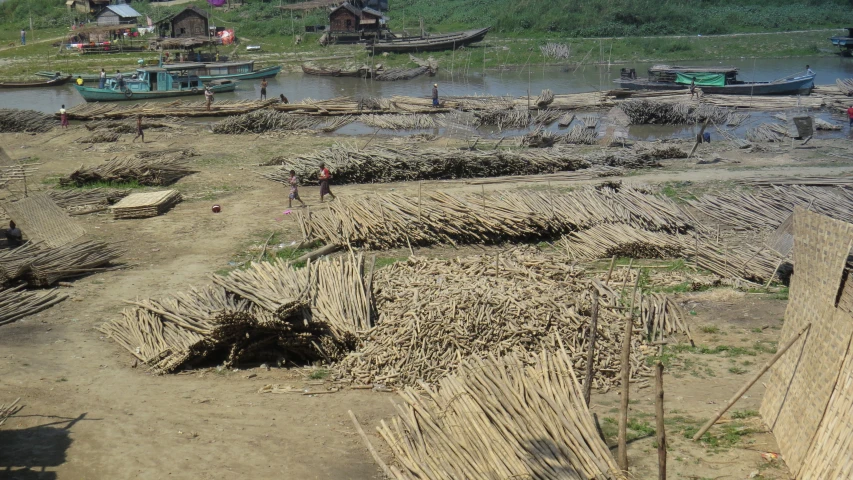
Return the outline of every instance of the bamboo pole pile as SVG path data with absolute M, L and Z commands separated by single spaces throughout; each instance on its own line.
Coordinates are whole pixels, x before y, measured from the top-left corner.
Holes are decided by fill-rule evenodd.
M 399 68 L 385 69 L 375 72 L 374 79 L 378 81 L 390 81 L 409 80 L 415 78 L 431 71 L 430 67 L 425 65 L 412 68 Z
M 751 114 L 745 113 L 741 113 L 733 112 L 730 113 L 726 122 L 726 126 L 733 127 L 737 127 L 741 125 Z
M 853 95 L 853 79 L 842 79 L 838 78 L 840 79 L 836 79 L 836 85 L 841 93 L 846 96 L 850 96 Z
M 595 130 L 587 128 L 585 125 L 577 125 L 565 135 L 563 137 L 563 142 L 570 144 L 593 145 L 597 143 L 597 134 Z
M 832 131 L 837 131 L 842 129 L 842 126 L 819 118 L 814 118 L 814 123 L 816 131 L 817 130 Z
M 418 479 L 501 479 L 520 478 L 587 480 L 625 480 L 625 476 L 618 468 L 607 446 L 598 433 L 567 354 L 558 350 L 554 352 L 537 352 L 529 356 L 514 354 L 501 358 L 474 358 L 466 361 L 457 374 L 442 379 L 437 390 L 424 385 L 426 395 L 412 388 L 400 393 L 404 403 L 396 405 L 397 413 L 388 424 L 383 420 L 377 430 L 392 452 L 395 463 L 386 469 L 388 476 L 397 480 Z
M 606 390 L 612 386 L 620 369 L 621 361 L 618 349 L 623 331 L 624 317 L 611 307 L 619 306 L 619 292 L 601 284 L 593 285 L 583 275 L 583 271 L 557 259 L 523 249 L 518 249 L 498 256 L 475 256 L 450 260 L 413 257 L 378 271 L 375 276 L 374 291 L 378 319 L 375 327 L 363 333 L 360 348 L 336 364 L 343 375 L 360 384 L 381 384 L 391 386 L 414 386 L 421 382 L 433 383 L 453 372 L 469 357 L 483 355 L 501 356 L 513 352 L 532 353 L 543 349 L 552 351 L 557 347 L 555 337 L 563 343 L 575 367 L 583 369 L 587 360 L 586 344 L 593 298 L 591 288 L 599 289 L 600 314 L 598 321 L 598 348 L 596 352 L 593 383 L 596 388 Z M 638 347 L 631 363 L 634 376 L 639 376 L 648 371 Z M 639 347 L 643 339 L 638 328 L 632 342 Z M 559 305 L 553 298 L 561 298 Z
M 345 115 L 343 116 L 338 116 L 332 117 L 326 120 L 320 124 L 317 128 L 326 133 L 330 133 L 335 131 L 355 121 L 357 119 L 351 115 Z
M 406 114 L 374 115 L 362 115 L 358 120 L 368 126 L 381 129 L 395 130 L 431 129 L 439 127 L 439 116 L 422 114 Z
M 846 194 L 848 189 L 853 187 L 853 175 L 847 174 L 840 175 L 831 175 L 827 176 L 817 175 L 777 176 L 755 176 L 739 178 L 736 182 L 743 185 L 754 188 L 762 188 L 778 186 L 795 186 L 793 185 L 812 187 L 843 187 L 845 190 L 830 191 L 830 193 L 841 194 Z M 826 193 L 826 189 L 820 190 L 811 190 L 810 188 L 809 192 L 816 194 L 823 192 Z
M 249 133 L 254 134 L 272 131 L 283 131 L 311 129 L 317 126 L 320 122 L 319 118 L 292 114 L 270 110 L 259 110 L 236 116 L 231 116 L 214 124 L 211 128 L 213 132 L 219 134 L 242 134 Z
M 182 149 L 174 150 L 152 151 L 139 152 L 123 158 L 117 158 L 92 167 L 81 167 L 65 177 L 60 178 L 60 185 L 66 186 L 75 185 L 79 187 L 92 183 L 114 183 L 137 182 L 141 185 L 168 185 L 182 177 L 197 172 L 188 166 L 188 157 L 195 154 L 192 150 Z
M 536 107 L 540 109 L 544 109 L 548 107 L 554 100 L 554 96 L 553 92 L 549 89 L 543 89 L 539 96 L 536 98 L 535 103 Z
M 68 118 L 79 120 L 94 120 L 134 118 L 140 115 L 148 119 L 170 117 L 180 118 L 185 117 L 210 117 L 238 115 L 268 107 L 279 102 L 278 98 L 268 100 L 218 100 L 207 110 L 206 101 L 191 101 L 177 100 L 170 102 L 117 103 L 113 102 L 103 102 L 83 103 L 67 109 Z
M 493 192 L 485 196 L 474 194 L 453 196 L 442 192 L 427 192 L 420 199 L 390 194 L 343 199 L 330 203 L 325 209 L 297 215 L 305 240 L 321 240 L 328 244 L 362 246 L 374 249 L 383 249 L 411 245 L 490 243 L 546 238 L 603 223 L 622 223 L 645 229 L 674 231 L 688 229 L 687 217 L 670 199 L 642 193 L 629 187 L 622 187 L 618 192 L 608 189 L 581 189 L 566 193 L 518 191 L 506 190 Z
M 746 131 L 746 137 L 749 141 L 756 142 L 783 142 L 789 135 L 788 129 L 786 126 L 776 123 L 763 123 L 755 127 Z
M 558 126 L 561 127 L 567 127 L 572 123 L 575 118 L 575 114 L 571 113 L 566 113 L 561 116 L 558 121 Z
M 639 319 L 643 326 L 644 337 L 650 341 L 663 341 L 678 334 L 686 334 L 693 343 L 688 324 L 686 322 L 688 315 L 678 303 L 667 296 L 659 293 L 651 293 L 642 296 L 639 306 L 640 310 Z
M 583 115 L 580 119 L 585 128 L 592 129 L 597 128 L 599 121 L 599 117 L 595 115 Z
M 21 246 L 0 252 L 0 285 L 8 285 L 13 281 L 23 277 L 28 271 L 34 257 L 41 251 L 37 244 L 31 242 L 27 242 Z
M 663 102 L 646 99 L 639 100 L 629 100 L 619 103 L 619 108 L 628 116 L 630 123 L 635 125 L 644 124 L 668 124 L 672 125 L 683 124 L 695 124 L 708 120 L 718 124 L 727 122 L 729 115 L 729 110 L 704 103 L 696 105 L 688 103 L 681 103 Z
M 222 361 L 228 366 L 252 359 L 284 357 L 289 360 L 303 362 L 322 360 L 331 362 L 357 346 L 357 333 L 372 326 L 372 294 L 369 275 L 364 272 L 363 255 L 344 257 L 308 264 L 305 268 L 297 269 L 282 261 L 252 263 L 246 270 L 235 270 L 230 275 L 212 275 L 213 285 L 160 299 L 137 300 L 116 319 L 101 326 L 100 330 L 112 338 L 157 373 L 168 373 L 203 360 Z
M 51 115 L 31 110 L 7 109 L 0 109 L 0 133 L 13 133 L 17 132 L 36 133 L 43 133 L 49 131 L 58 124 L 55 118 Z
M 781 95 L 763 96 L 737 95 L 718 95 L 704 94 L 701 99 L 701 103 L 717 107 L 733 109 L 745 109 L 763 111 L 770 111 L 799 109 L 820 109 L 836 101 L 841 102 L 845 97 L 833 86 L 831 91 L 822 86 L 816 86 L 809 96 L 793 95 L 785 96 Z M 683 103 L 689 100 L 689 94 L 686 89 L 681 91 L 653 91 L 631 90 L 617 90 L 604 93 L 606 100 L 617 102 L 648 99 L 658 102 L 671 103 Z
M 563 237 L 560 244 L 570 259 L 575 260 L 587 260 L 612 257 L 643 258 L 681 258 L 685 253 L 681 244 L 675 240 L 673 235 L 665 232 L 656 232 L 639 229 L 623 224 L 600 224 L 586 230 L 571 232 Z
M 410 145 L 399 146 L 384 144 L 361 149 L 354 145 L 338 143 L 326 149 L 283 160 L 283 168 L 262 174 L 265 178 L 286 184 L 289 180 L 289 172 L 292 168 L 305 184 L 316 184 L 320 163 L 325 163 L 334 176 L 334 181 L 339 184 L 405 181 L 424 179 L 451 179 L 546 173 L 583 168 L 588 164 L 581 154 L 568 147 L 557 147 L 549 149 L 515 149 L 483 150 L 428 148 L 416 148 Z
M 109 264 L 121 256 L 125 252 L 113 245 L 97 241 L 82 241 L 64 245 L 59 247 L 43 250 L 33 257 L 25 277 L 30 285 L 40 287 L 48 287 L 65 278 L 75 277 L 91 273 L 110 269 Z
M 47 191 L 47 195 L 60 207 L 73 212 L 89 210 L 94 208 L 105 207 L 118 201 L 130 194 L 130 190 L 122 189 L 95 188 L 93 189 L 56 189 Z
M 61 294 L 57 289 L 32 292 L 24 290 L 25 285 L 21 285 L 13 288 L 0 289 L 0 325 L 11 323 L 22 318 L 42 311 L 64 300 L 68 296 Z
M 500 130 L 509 129 L 517 129 L 527 127 L 531 122 L 531 115 L 528 110 L 514 109 L 498 109 L 493 110 L 480 110 L 474 112 L 481 125 L 492 125 L 497 126 Z
M 0 427 L 4 424 L 7 419 L 19 411 L 24 407 L 18 404 L 21 398 L 18 398 L 12 402 L 8 404 L 4 403 L 0 405 Z
M 532 125 L 544 126 L 552 123 L 558 120 L 561 116 L 561 112 L 557 110 L 551 109 L 543 109 L 538 111 L 531 121 Z
M 568 45 L 560 43 L 549 42 L 544 45 L 539 46 L 543 56 L 547 58 L 551 58 L 559 60 L 564 60 L 570 58 L 571 52 Z
M 101 143 L 107 143 L 116 142 L 120 137 L 119 133 L 106 130 L 99 130 L 94 132 L 90 135 L 77 141 L 80 143 L 86 143 L 90 144 Z

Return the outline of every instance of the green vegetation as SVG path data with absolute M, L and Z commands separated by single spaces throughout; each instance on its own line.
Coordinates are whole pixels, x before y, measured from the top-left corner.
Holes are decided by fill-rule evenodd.
M 146 186 L 139 184 L 138 180 L 131 180 L 122 182 L 116 181 L 99 181 L 85 184 L 81 186 L 73 185 L 60 186 L 57 179 L 57 186 L 61 189 L 80 189 L 84 190 L 89 189 L 105 188 L 124 189 L 133 189 L 146 188 Z
M 321 380 L 325 379 L 330 375 L 330 371 L 323 368 L 319 368 L 314 370 L 310 373 L 308 377 L 313 380 Z
M 729 372 L 737 375 L 741 375 L 746 373 L 749 371 L 745 369 L 735 366 L 728 368 Z
M 629 442 L 638 439 L 654 436 L 656 432 L 654 427 L 647 421 L 635 418 L 631 418 L 628 422 L 627 429 L 627 441 Z M 608 444 L 615 444 L 618 433 L 618 421 L 611 417 L 603 417 L 601 425 L 602 431 Z M 646 417 L 650 415 L 638 411 L 635 415 L 638 417 Z
M 407 257 L 384 257 L 380 258 L 377 258 L 375 264 L 374 268 L 378 269 L 387 266 L 392 265 L 398 262 L 407 260 Z
M 704 333 L 711 334 L 715 334 L 720 332 L 720 330 L 717 326 L 707 325 L 706 325 L 701 327 L 701 331 Z
M 759 412 L 752 410 L 736 410 L 731 413 L 731 417 L 734 419 L 743 419 L 757 417 L 759 416 Z

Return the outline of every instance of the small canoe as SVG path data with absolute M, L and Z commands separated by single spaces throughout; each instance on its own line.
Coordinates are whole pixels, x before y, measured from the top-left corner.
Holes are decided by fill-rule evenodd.
M 369 74 L 366 68 L 364 68 L 348 71 L 336 68 L 312 67 L 303 64 L 302 67 L 303 73 L 308 75 L 321 76 L 348 77 L 355 77 L 368 76 Z
M 425 37 L 405 37 L 379 41 L 372 43 L 366 45 L 367 50 L 377 53 L 382 53 L 386 52 L 393 53 L 419 52 L 430 51 L 437 51 L 454 49 L 481 41 L 486 35 L 491 27 L 444 34 L 433 35 Z
M 42 80 L 25 82 L 0 82 L 0 88 L 33 88 L 46 87 L 59 86 L 64 84 L 71 80 L 72 76 L 67 76 L 63 77 L 53 78 L 46 81 Z
M 99 73 L 91 74 L 74 74 L 62 73 L 59 75 L 64 76 L 69 75 L 75 79 L 79 77 L 83 78 L 84 82 L 99 81 Z M 49 78 L 53 78 L 57 72 L 44 71 L 40 71 L 33 74 L 40 77 Z M 121 73 L 125 77 L 131 77 L 136 71 L 129 71 Z M 112 78 L 115 74 L 111 72 L 107 72 L 107 78 Z

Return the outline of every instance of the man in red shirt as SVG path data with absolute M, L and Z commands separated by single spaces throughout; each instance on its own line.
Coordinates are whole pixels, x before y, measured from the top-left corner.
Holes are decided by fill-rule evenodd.
M 847 109 L 847 112 L 850 126 L 853 126 L 853 106 L 852 106 Z
M 331 175 L 329 170 L 324 163 L 319 164 L 320 169 L 319 178 L 321 204 L 324 200 L 325 195 L 329 195 L 334 201 L 335 196 L 330 190 L 329 183 L 331 179 Z

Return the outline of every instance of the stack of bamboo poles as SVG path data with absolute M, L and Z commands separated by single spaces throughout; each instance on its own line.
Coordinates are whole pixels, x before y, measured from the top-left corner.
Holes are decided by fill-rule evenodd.
M 335 131 L 355 121 L 357 119 L 351 115 L 346 115 L 344 116 L 340 116 L 332 117 L 320 124 L 317 128 L 326 133 L 330 133 Z
M 50 115 L 31 110 L 5 109 L 0 109 L 0 133 L 15 132 L 43 133 L 49 131 L 57 125 L 57 121 Z
M 549 89 L 544 89 L 536 99 L 535 104 L 538 108 L 543 109 L 547 108 L 554 100 L 554 96 L 553 92 Z
M 269 110 L 259 110 L 237 116 L 230 116 L 224 120 L 215 123 L 212 127 L 213 132 L 219 134 L 239 134 L 250 133 L 254 134 L 272 131 L 283 131 L 309 129 L 316 127 L 320 122 L 318 118 L 301 115 L 297 115 Z
M 341 199 L 328 205 L 326 209 L 308 214 L 299 213 L 299 222 L 306 240 L 323 240 L 326 244 L 364 246 L 377 249 L 414 245 L 427 245 L 439 243 L 488 243 L 548 237 L 602 223 L 622 223 L 646 229 L 675 231 L 688 228 L 688 218 L 671 200 L 643 193 L 624 186 L 618 192 L 608 189 L 581 189 L 566 193 L 518 191 L 496 191 L 486 196 L 478 195 L 453 196 L 442 192 L 429 192 L 416 199 L 394 194 Z
M 781 124 L 775 123 L 763 123 L 755 127 L 746 131 L 746 137 L 747 139 L 753 142 L 781 142 L 790 136 L 787 127 Z
M 439 127 L 439 122 L 440 116 L 421 114 L 406 114 L 374 115 L 362 115 L 358 120 L 364 124 L 375 128 L 393 130 L 405 130 L 435 128 Z
M 412 68 L 399 68 L 385 69 L 375 72 L 374 79 L 378 81 L 391 81 L 408 80 L 422 75 L 433 70 L 429 66 L 425 65 Z
M 653 341 L 664 341 L 668 338 L 684 332 L 690 337 L 690 331 L 686 321 L 688 315 L 680 305 L 667 296 L 659 293 L 652 293 L 647 295 L 643 295 L 640 304 L 640 312 L 639 319 L 643 326 L 643 333 L 646 339 Z
M 548 125 L 558 120 L 561 116 L 561 112 L 557 110 L 551 109 L 544 109 L 539 111 L 538 111 L 531 121 L 532 124 L 541 126 Z
M 587 342 L 593 298 L 592 289 L 599 289 L 598 344 L 594 359 L 594 387 L 605 390 L 612 386 L 620 370 L 621 360 L 617 347 L 624 335 L 624 318 L 619 312 L 620 296 L 618 291 L 599 282 L 594 284 L 583 276 L 584 271 L 560 260 L 524 249 L 520 249 L 496 256 L 478 256 L 445 260 L 414 257 L 377 272 L 374 282 L 376 308 L 378 319 L 374 328 L 363 333 L 361 346 L 355 354 L 346 357 L 337 365 L 342 374 L 357 383 L 414 386 L 420 381 L 434 383 L 457 368 L 463 360 L 473 355 L 497 355 L 555 349 L 555 337 L 562 342 L 576 368 L 584 368 L 587 360 Z M 639 348 L 635 348 L 630 362 L 634 377 L 648 372 Z M 648 315 L 654 318 L 654 325 L 670 325 L 656 318 L 662 311 L 656 310 Z M 631 341 L 638 346 L 642 341 L 642 332 L 638 329 Z M 559 305 L 553 302 L 554 297 L 562 299 Z M 670 309 L 668 314 L 681 316 Z
M 127 196 L 130 192 L 129 190 L 98 188 L 92 189 L 65 189 L 51 190 L 47 192 L 48 196 L 60 207 L 74 213 L 82 213 L 101 210 Z
M 525 109 L 492 109 L 488 110 L 476 110 L 475 114 L 480 123 L 484 125 L 493 125 L 502 130 L 507 129 L 517 129 L 527 127 L 531 122 L 531 115 L 529 111 Z
M 365 273 L 363 255 L 308 264 L 305 268 L 295 269 L 284 261 L 252 263 L 246 270 L 237 270 L 226 276 L 216 275 L 212 277 L 214 285 L 161 299 L 138 300 L 117 319 L 102 325 L 101 330 L 158 373 L 168 373 L 203 360 L 222 361 L 228 366 L 252 359 L 284 358 L 291 361 L 304 362 L 323 360 L 330 362 L 355 346 L 357 332 L 372 327 L 369 279 Z
M 660 102 L 651 100 L 630 100 L 619 103 L 619 108 L 623 110 L 630 120 L 631 124 L 693 124 L 708 120 L 714 123 L 726 123 L 730 112 L 726 109 L 706 104 L 697 104 Z
M 67 298 L 65 294 L 60 294 L 57 289 L 33 292 L 23 290 L 25 286 L 23 285 L 14 288 L 0 289 L 0 325 L 11 323 L 22 318 L 42 311 L 62 301 Z
M 69 119 L 85 120 L 134 118 L 141 115 L 146 118 L 181 117 L 205 117 L 238 115 L 264 108 L 279 102 L 278 98 L 269 100 L 217 100 L 208 112 L 205 101 L 190 102 L 179 100 L 166 103 L 162 102 L 149 102 L 130 104 L 105 102 L 83 103 L 68 109 L 67 114 Z
M 618 468 L 607 446 L 598 433 L 567 354 L 558 350 L 554 352 L 541 352 L 530 355 L 512 354 L 502 358 L 475 358 L 465 362 L 457 374 L 442 379 L 437 390 L 423 385 L 426 395 L 410 388 L 400 394 L 404 403 L 396 406 L 398 412 L 388 425 L 384 420 L 377 430 L 393 453 L 394 463 L 389 467 L 382 463 L 388 477 L 396 479 L 503 479 L 516 478 L 624 480 L 625 476 Z M 370 445 L 367 435 L 363 435 L 371 451 L 376 450 Z
M 581 230 L 569 233 L 560 242 L 568 257 L 573 260 L 587 260 L 612 257 L 643 258 L 678 258 L 683 257 L 685 253 L 680 243 L 674 240 L 674 235 L 664 232 L 656 232 L 639 229 L 623 224 L 600 224 L 586 230 Z
M 8 404 L 0 404 L 0 427 L 4 424 L 7 419 L 19 411 L 24 407 L 17 405 L 21 398 L 19 398 Z
M 8 285 L 13 281 L 23 277 L 27 272 L 35 256 L 41 251 L 37 245 L 31 242 L 28 242 L 23 245 L 16 248 L 0 251 L 0 285 Z
M 60 185 L 66 186 L 71 185 L 81 186 L 91 183 L 112 183 L 137 182 L 141 185 L 167 185 L 182 177 L 197 172 L 188 166 L 188 157 L 195 154 L 192 150 L 180 149 L 171 150 L 138 152 L 128 157 L 114 159 L 92 167 L 81 167 L 70 174 L 66 177 L 60 178 Z
M 275 163 L 284 165 L 281 169 L 262 174 L 265 178 L 286 184 L 289 180 L 289 171 L 293 169 L 304 183 L 315 184 L 320 163 L 324 163 L 334 176 L 335 183 L 366 183 L 404 181 L 424 179 L 451 179 L 546 173 L 583 168 L 589 165 L 584 157 L 572 148 L 564 146 L 547 149 L 518 149 L 480 150 L 464 149 L 416 148 L 410 145 L 396 145 L 386 144 L 362 148 L 352 144 L 337 143 L 330 148 L 286 159 L 276 159 Z
M 814 118 L 815 130 L 836 131 L 841 130 L 843 126 L 818 118 Z
M 836 79 L 836 85 L 841 93 L 847 96 L 853 95 L 853 79 Z
M 585 125 L 577 125 L 562 138 L 565 143 L 573 144 L 592 145 L 597 142 L 597 134 L 595 130 L 587 128 Z
M 91 273 L 110 269 L 109 264 L 114 260 L 120 257 L 124 252 L 115 246 L 96 241 L 81 241 L 50 249 L 43 250 L 32 258 L 25 278 L 32 286 L 46 287 L 54 284 L 60 280 L 66 278 L 75 277 Z
M 79 143 L 87 143 L 91 144 L 100 143 L 105 143 L 116 142 L 120 137 L 119 133 L 106 130 L 98 130 L 88 136 L 78 140 Z

